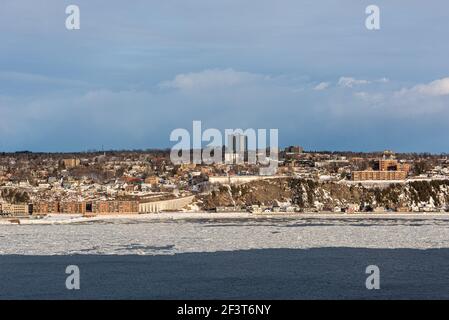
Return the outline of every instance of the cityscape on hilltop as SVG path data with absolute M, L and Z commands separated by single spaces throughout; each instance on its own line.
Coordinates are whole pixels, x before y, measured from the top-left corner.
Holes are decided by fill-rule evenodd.
M 366 153 L 350 152 L 329 152 L 305 151 L 299 146 L 290 146 L 279 151 L 276 170 L 270 175 L 261 175 L 261 164 L 248 162 L 249 152 L 247 142 L 224 148 L 223 162 L 210 164 L 200 163 L 188 163 L 174 164 L 170 159 L 170 150 L 122 151 L 96 151 L 80 153 L 34 153 L 30 152 L 0 153 L 0 215 L 5 218 L 18 217 L 41 218 L 49 214 L 81 214 L 87 216 L 114 214 L 144 214 L 168 211 L 205 212 L 237 212 L 266 213 L 327 212 L 355 213 L 360 212 L 449 212 L 449 159 L 447 155 L 404 153 L 396 154 L 392 151 Z

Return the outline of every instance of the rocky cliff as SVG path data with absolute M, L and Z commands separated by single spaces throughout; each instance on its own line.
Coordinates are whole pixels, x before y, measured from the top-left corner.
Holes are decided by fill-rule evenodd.
M 369 211 L 379 207 L 388 209 L 399 210 L 406 208 L 412 209 L 425 208 L 438 210 L 446 208 L 449 204 L 449 180 L 439 181 L 415 181 L 403 184 L 392 184 L 385 187 L 365 187 L 360 184 L 356 185 L 341 184 L 333 182 L 320 182 L 291 178 L 258 181 L 236 186 L 223 185 L 217 188 L 208 195 L 200 197 L 203 209 L 209 209 L 221 206 L 237 206 L 260 205 L 270 206 L 285 203 L 289 203 L 304 209 L 333 210 L 337 207 L 342 207 L 352 204 L 360 205 L 360 210 Z

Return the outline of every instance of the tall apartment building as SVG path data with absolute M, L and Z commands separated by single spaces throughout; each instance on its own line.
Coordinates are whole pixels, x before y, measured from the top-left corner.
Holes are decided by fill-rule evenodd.
M 225 163 L 242 163 L 247 160 L 248 154 L 248 136 L 241 134 L 235 134 L 227 136 L 228 138 L 225 156 Z

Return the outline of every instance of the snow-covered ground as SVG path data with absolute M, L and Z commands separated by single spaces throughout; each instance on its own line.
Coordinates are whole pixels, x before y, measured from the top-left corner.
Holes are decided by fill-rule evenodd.
M 169 213 L 153 215 L 137 216 L 105 216 L 86 219 L 76 215 L 61 217 L 50 216 L 42 220 L 23 220 L 19 226 L 4 221 L 0 226 L 0 254 L 39 255 L 104 254 L 119 255 L 161 255 L 191 252 L 207 252 L 279 248 L 301 249 L 330 247 L 365 248 L 412 248 L 416 249 L 449 248 L 449 216 L 443 214 L 399 215 L 326 215 L 256 216 L 245 213 L 212 214 L 208 213 Z

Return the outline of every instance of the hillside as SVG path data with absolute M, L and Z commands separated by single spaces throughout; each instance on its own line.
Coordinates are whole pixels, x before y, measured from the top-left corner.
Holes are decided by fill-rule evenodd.
M 378 187 L 368 188 L 361 185 L 349 185 L 330 182 L 317 182 L 310 180 L 304 180 L 292 178 L 258 181 L 236 186 L 222 185 L 208 195 L 200 197 L 204 209 L 210 209 L 219 206 L 237 206 L 260 205 L 267 206 L 278 205 L 282 203 L 289 203 L 304 209 L 332 210 L 336 207 L 343 207 L 349 204 L 360 205 L 361 210 L 371 211 L 376 208 L 383 208 L 395 210 L 406 208 L 413 209 L 424 208 L 437 210 L 446 208 L 449 204 L 449 181 L 416 181 L 405 184 L 393 184 L 383 188 Z

